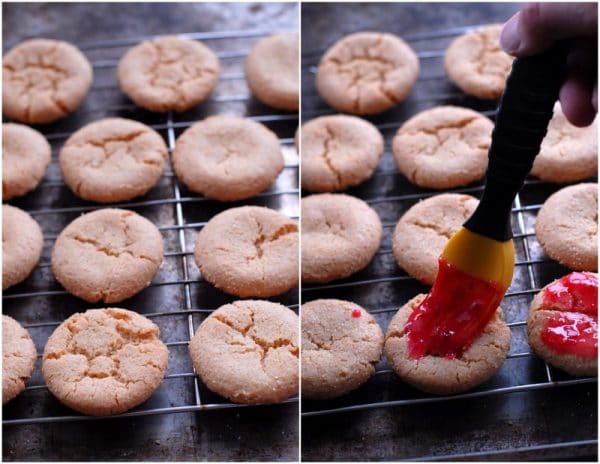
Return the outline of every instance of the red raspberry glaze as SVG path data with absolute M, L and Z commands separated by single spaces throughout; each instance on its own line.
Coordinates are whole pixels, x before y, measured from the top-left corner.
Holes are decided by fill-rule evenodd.
M 485 281 L 462 271 L 440 258 L 438 274 L 431 291 L 418 307 L 410 315 L 404 329 L 408 337 L 409 356 L 416 360 L 428 354 L 453 359 L 462 355 L 481 334 L 494 315 L 503 297 L 505 290 L 496 282 Z
M 596 357 L 598 353 L 598 330 L 597 326 L 598 314 L 598 278 L 594 275 L 577 272 L 573 272 L 550 285 L 545 289 L 542 298 L 542 308 L 561 311 L 548 318 L 541 333 L 541 339 L 549 348 L 560 354 L 571 354 L 582 357 Z

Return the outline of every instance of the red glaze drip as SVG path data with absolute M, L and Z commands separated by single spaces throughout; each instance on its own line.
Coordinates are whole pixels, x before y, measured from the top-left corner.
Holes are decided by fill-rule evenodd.
M 361 317 L 361 311 L 358 309 L 354 309 L 352 312 L 352 316 L 353 318 L 357 318 Z
M 562 311 L 579 312 L 590 315 L 597 316 L 598 310 L 598 280 L 595 275 L 578 272 L 573 272 L 553 283 L 546 288 L 543 294 L 543 307 L 547 309 L 558 309 Z
M 595 275 L 573 272 L 547 287 L 543 292 L 543 309 L 552 309 L 561 311 L 548 319 L 541 333 L 541 339 L 549 348 L 560 354 L 571 354 L 582 357 L 596 357 L 598 353 L 598 330 L 597 326 L 598 314 L 598 281 Z
M 409 354 L 414 360 L 427 355 L 434 355 L 452 359 L 460 356 L 482 332 L 493 316 L 503 297 L 505 290 L 496 282 L 485 281 L 462 271 L 440 258 L 438 274 L 431 291 L 418 307 L 411 313 L 404 329 L 408 337 Z

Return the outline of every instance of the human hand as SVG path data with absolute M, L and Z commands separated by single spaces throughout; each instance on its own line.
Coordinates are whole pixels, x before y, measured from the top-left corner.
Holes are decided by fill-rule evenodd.
M 561 88 L 559 97 L 564 114 L 571 123 L 579 127 L 591 124 L 597 112 L 597 2 L 592 3 L 537 3 L 527 4 L 507 21 L 501 33 L 500 44 L 506 52 L 517 57 L 530 56 L 541 52 L 553 45 L 557 40 L 570 39 L 572 43 L 567 56 L 567 79 Z

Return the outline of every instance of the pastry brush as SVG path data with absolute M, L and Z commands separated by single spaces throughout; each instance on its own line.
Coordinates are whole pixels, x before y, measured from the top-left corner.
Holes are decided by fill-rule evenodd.
M 565 73 L 566 43 L 559 43 L 542 54 L 515 59 L 499 104 L 489 152 L 489 160 L 484 191 L 478 207 L 459 231 L 450 238 L 440 258 L 438 275 L 430 293 L 409 319 L 406 327 L 409 337 L 410 351 L 414 358 L 429 353 L 453 358 L 460 355 L 483 330 L 493 316 L 512 280 L 515 257 L 510 220 L 512 204 L 533 164 L 547 130 Z

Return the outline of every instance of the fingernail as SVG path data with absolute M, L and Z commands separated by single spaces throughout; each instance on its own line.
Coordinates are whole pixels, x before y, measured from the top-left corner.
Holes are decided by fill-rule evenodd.
M 504 26 L 500 36 L 500 45 L 507 53 L 512 54 L 516 52 L 519 48 L 521 44 L 521 41 L 518 29 L 519 19 L 519 14 L 517 13 L 510 18 Z

